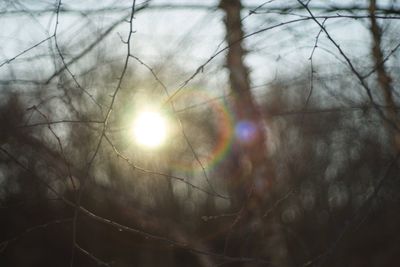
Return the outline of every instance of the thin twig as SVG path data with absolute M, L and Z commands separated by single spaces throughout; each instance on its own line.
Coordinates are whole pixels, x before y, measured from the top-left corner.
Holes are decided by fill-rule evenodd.
M 4 240 L 0 242 L 0 254 L 4 252 L 10 244 L 15 242 L 17 241 L 26 235 L 37 230 L 48 228 L 48 227 L 53 225 L 58 224 L 68 223 L 72 221 L 72 218 L 68 218 L 64 219 L 59 219 L 51 221 L 38 225 L 29 228 L 11 238 Z
M 337 49 L 343 58 L 344 58 L 348 65 L 351 71 L 356 77 L 362 86 L 366 93 L 372 106 L 376 109 L 380 117 L 385 121 L 392 127 L 398 131 L 400 131 L 400 130 L 396 124 L 394 123 L 389 119 L 388 119 L 379 106 L 375 101 L 373 96 L 372 91 L 361 74 L 360 73 L 355 67 L 350 59 L 345 53 L 341 47 L 338 44 L 331 36 L 324 26 L 318 21 L 311 11 L 309 7 L 300 0 L 297 0 L 304 8 L 310 15 L 312 19 L 323 31 L 331 42 Z

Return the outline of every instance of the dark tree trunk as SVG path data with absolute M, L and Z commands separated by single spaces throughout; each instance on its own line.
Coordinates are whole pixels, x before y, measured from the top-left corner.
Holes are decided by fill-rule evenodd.
M 226 15 L 224 22 L 226 26 L 226 40 L 229 47 L 227 54 L 227 67 L 229 71 L 229 80 L 231 89 L 233 96 L 233 106 L 235 114 L 235 145 L 237 149 L 239 165 L 238 177 L 235 177 L 237 186 L 248 194 L 250 190 L 254 190 L 253 198 L 260 191 L 264 191 L 273 177 L 271 170 L 273 169 L 264 167 L 268 161 L 267 137 L 266 133 L 265 124 L 261 113 L 252 95 L 250 88 L 249 70 L 244 62 L 245 51 L 242 44 L 244 35 L 242 28 L 242 22 L 240 13 L 242 8 L 240 0 L 222 0 L 219 5 L 224 11 Z
M 227 54 L 226 64 L 229 71 L 229 79 L 233 100 L 233 106 L 235 114 L 235 147 L 234 151 L 238 169 L 234 170 L 230 176 L 232 180 L 232 197 L 238 201 L 233 205 L 235 210 L 240 210 L 239 215 L 231 226 L 225 245 L 225 254 L 238 254 L 268 258 L 274 264 L 281 266 L 287 266 L 287 253 L 281 252 L 286 250 L 285 242 L 279 226 L 279 216 L 273 214 L 266 223 L 263 219 L 263 213 L 274 198 L 272 188 L 274 177 L 274 165 L 268 154 L 266 123 L 263 116 L 253 97 L 250 84 L 249 71 L 244 62 L 245 50 L 243 46 L 244 34 L 242 28 L 241 10 L 242 6 L 240 0 L 220 0 L 220 8 L 225 11 L 226 41 L 229 46 Z
M 382 32 L 375 15 L 376 9 L 376 0 L 371 0 L 370 3 L 369 9 L 371 25 L 371 31 L 373 44 L 372 51 L 373 59 L 374 59 L 377 78 L 378 83 L 382 91 L 387 109 L 386 114 L 388 119 L 391 123 L 391 125 L 387 124 L 388 129 L 390 134 L 393 138 L 393 145 L 398 154 L 400 151 L 400 121 L 398 117 L 396 106 L 392 93 L 393 89 L 392 82 L 392 78 L 388 72 L 385 67 L 385 61 L 381 46 L 381 39 Z

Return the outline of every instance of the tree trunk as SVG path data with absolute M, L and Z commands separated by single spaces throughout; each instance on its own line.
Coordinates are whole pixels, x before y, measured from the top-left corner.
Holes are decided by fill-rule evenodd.
M 242 28 L 241 10 L 242 6 L 240 0 L 220 0 L 220 6 L 225 13 L 226 41 L 229 47 L 227 54 L 226 63 L 229 73 L 229 79 L 233 100 L 233 107 L 235 114 L 235 150 L 238 169 L 232 172 L 229 179 L 233 180 L 233 192 L 232 197 L 239 201 L 233 206 L 241 211 L 232 226 L 225 245 L 225 253 L 230 254 L 238 254 L 262 257 L 270 259 L 272 264 L 278 266 L 287 266 L 286 242 L 279 226 L 279 216 L 270 214 L 274 217 L 268 219 L 268 223 L 262 221 L 263 212 L 269 204 L 273 202 L 272 183 L 274 179 L 274 166 L 268 154 L 266 125 L 263 117 L 253 97 L 250 84 L 249 71 L 244 62 L 245 51 L 243 47 L 244 34 Z
M 400 152 L 400 121 L 397 114 L 396 105 L 394 101 L 392 93 L 393 89 L 392 83 L 392 79 L 385 67 L 385 60 L 382 52 L 381 43 L 381 29 L 377 22 L 375 15 L 376 7 L 376 0 L 371 0 L 370 3 L 369 9 L 371 25 L 371 30 L 373 41 L 372 53 L 375 64 L 375 71 L 376 69 L 378 83 L 382 91 L 384 97 L 386 109 L 386 114 L 390 124 L 386 122 L 389 133 L 392 137 L 394 147 L 396 152 Z
M 273 177 L 272 172 L 267 173 L 264 166 L 268 160 L 267 138 L 265 124 L 262 115 L 253 98 L 250 87 L 249 71 L 243 60 L 245 53 L 242 45 L 243 37 L 242 22 L 240 13 L 242 6 L 240 0 L 221 0 L 220 6 L 226 14 L 225 20 L 226 30 L 226 40 L 229 47 L 227 54 L 227 67 L 229 71 L 229 78 L 231 90 L 233 97 L 233 107 L 235 114 L 235 146 L 237 149 L 239 165 L 238 177 L 236 177 L 238 186 L 248 194 L 250 190 L 254 190 L 254 198 L 258 192 L 262 192 L 267 188 L 269 183 Z M 271 170 L 274 168 L 267 168 Z

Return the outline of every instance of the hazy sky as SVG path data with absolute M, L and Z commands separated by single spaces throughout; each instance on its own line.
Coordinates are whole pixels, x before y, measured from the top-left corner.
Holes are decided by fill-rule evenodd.
M 135 33 L 133 39 L 134 54 L 150 65 L 157 65 L 166 60 L 170 66 L 178 66 L 189 75 L 215 52 L 224 37 L 223 16 L 222 12 L 202 9 L 148 9 L 137 14 L 134 23 Z M 254 85 L 261 84 L 269 81 L 277 74 L 297 73 L 307 62 L 320 28 L 313 22 L 307 21 L 269 30 L 246 39 L 245 44 L 249 52 L 246 61 L 250 67 Z M 87 1 L 82 5 L 82 1 L 64 0 L 63 7 L 77 10 L 98 9 L 104 7 L 128 7 L 125 12 L 98 13 L 84 17 L 80 14 L 72 14 L 60 13 L 58 36 L 60 45 L 67 58 L 77 54 L 95 37 L 129 10 L 130 1 Z M 12 57 L 53 34 L 55 22 L 54 12 L 42 13 L 9 15 L 2 13 L 0 20 L 2 31 L 0 35 L 0 63 Z M 368 24 L 348 19 L 331 19 L 326 24 L 327 28 L 345 51 L 349 51 L 356 58 L 365 56 L 368 52 L 369 34 L 367 30 Z M 34 74 L 44 79 L 53 71 L 50 57 L 45 58 L 36 56 L 49 54 L 49 48 L 55 45 L 51 43 L 45 43 L 25 54 L 11 64 L 3 66 L 0 70 L 0 78 L 5 79 L 10 77 L 24 79 L 27 74 L 18 70 L 22 68 L 41 70 Z M 302 12 L 297 11 L 292 15 L 284 15 L 271 13 L 248 16 L 244 21 L 246 34 L 284 22 L 298 18 Z M 107 38 L 103 45 L 94 50 L 92 54 L 110 51 L 110 58 L 124 57 L 125 47 L 120 43 L 129 28 L 127 23 L 121 23 Z M 11 1 L 0 4 L 0 10 L 7 10 L 55 8 L 55 1 Z M 335 59 L 338 54 L 323 34 L 314 58 L 316 65 L 339 60 Z M 224 57 L 219 56 L 205 70 L 204 77 L 217 83 L 221 81 L 220 77 L 226 77 L 225 72 L 221 66 Z M 205 4 L 216 5 L 217 1 L 209 0 L 203 1 L 153 0 L 151 5 L 164 4 Z M 363 4 L 367 1 L 314 1 L 313 5 L 324 5 L 337 4 L 344 5 L 354 3 Z M 264 6 L 296 5 L 296 0 L 274 0 Z M 258 6 L 266 1 L 260 0 L 243 1 L 245 5 Z M 88 61 L 82 61 L 71 67 L 75 68 L 90 65 Z M 172 87 L 183 81 L 186 77 L 178 77 Z M 138 7 L 144 1 L 137 1 Z M 247 16 L 248 12 L 244 11 L 242 16 Z M 26 64 L 26 59 L 31 59 Z

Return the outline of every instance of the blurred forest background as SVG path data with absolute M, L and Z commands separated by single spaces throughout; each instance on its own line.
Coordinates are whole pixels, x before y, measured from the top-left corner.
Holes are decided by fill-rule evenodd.
M 400 143 L 399 90 L 400 4 L 397 0 L 350 0 L 346 1 L 292 0 L 211 0 L 207 1 L 153 0 L 145 1 L 1 0 L 0 8 L 0 266 L 381 266 L 400 266 L 400 194 L 399 163 Z M 168 117 L 171 130 L 164 146 L 151 149 L 138 145 L 132 137 L 129 127 L 135 115 L 147 105 L 152 105 Z

